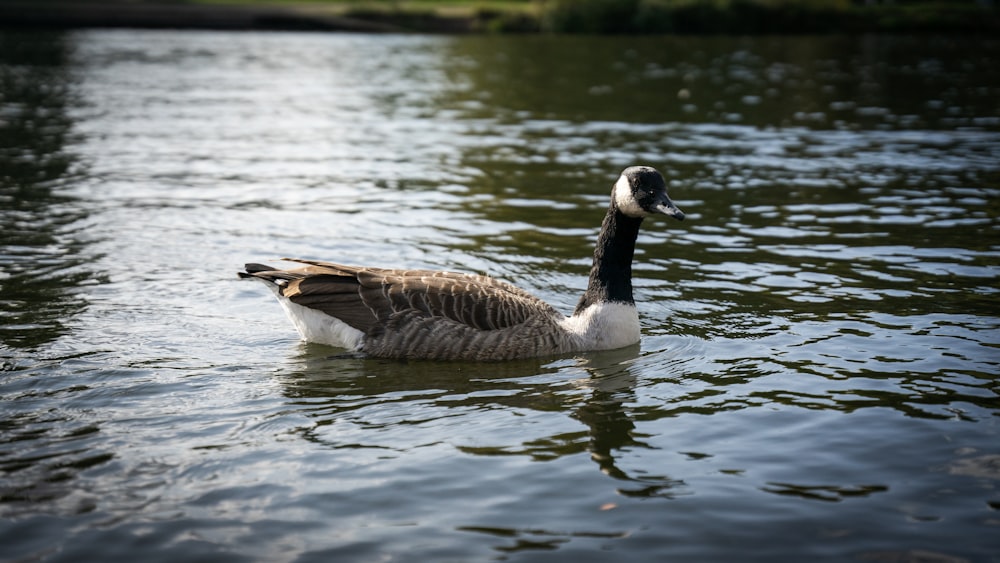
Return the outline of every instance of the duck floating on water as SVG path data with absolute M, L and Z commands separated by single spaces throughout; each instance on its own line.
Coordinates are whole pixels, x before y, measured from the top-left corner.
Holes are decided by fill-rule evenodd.
M 345 348 L 374 358 L 481 361 L 500 361 L 613 349 L 635 344 L 640 340 L 640 324 L 632 292 L 631 265 L 640 224 L 647 215 L 662 214 L 683 221 L 684 213 L 670 200 L 662 174 L 649 166 L 636 166 L 625 169 L 614 185 L 608 210 L 597 239 L 588 286 L 571 316 L 566 316 L 535 296 L 508 283 L 482 275 L 426 270 L 386 269 L 298 259 L 284 259 L 304 266 L 282 270 L 260 264 L 247 264 L 240 277 L 261 280 L 269 286 L 304 340 Z

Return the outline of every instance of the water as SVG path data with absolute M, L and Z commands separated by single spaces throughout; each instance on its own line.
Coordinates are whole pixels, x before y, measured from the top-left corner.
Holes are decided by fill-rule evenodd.
M 997 561 L 1000 557 L 1000 349 L 1000 198 L 1000 42 L 980 39 L 925 37 L 676 38 L 450 37 L 107 31 L 0 36 L 0 362 L 0 559 L 57 561 L 608 560 Z M 268 291 L 234 277 L 242 263 L 294 256 L 368 264 L 485 272 L 518 284 L 568 312 L 579 297 L 610 187 L 621 168 L 638 162 L 661 168 L 688 221 L 649 220 L 640 236 L 634 273 L 644 338 L 635 348 L 576 357 L 487 365 L 342 359 L 335 349 L 301 343 Z

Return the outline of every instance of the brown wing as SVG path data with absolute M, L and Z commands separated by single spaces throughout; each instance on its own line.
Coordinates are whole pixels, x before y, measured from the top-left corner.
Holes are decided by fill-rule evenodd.
M 517 325 L 539 315 L 550 316 L 557 313 L 552 307 L 528 293 L 511 285 L 485 276 L 425 270 L 398 270 L 349 266 L 333 263 L 292 259 L 308 266 L 302 268 L 254 273 L 258 278 L 288 280 L 280 289 L 281 294 L 297 304 L 325 312 L 367 333 L 374 327 L 383 326 L 395 315 L 405 313 L 411 316 L 414 312 L 433 317 L 444 317 L 478 330 L 495 330 Z

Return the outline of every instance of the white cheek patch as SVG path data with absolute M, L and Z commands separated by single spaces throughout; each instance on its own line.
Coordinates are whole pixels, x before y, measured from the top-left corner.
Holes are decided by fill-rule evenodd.
M 647 213 L 638 203 L 634 196 L 628 180 L 623 174 L 614 185 L 614 199 L 619 210 L 626 215 L 639 218 L 647 216 Z

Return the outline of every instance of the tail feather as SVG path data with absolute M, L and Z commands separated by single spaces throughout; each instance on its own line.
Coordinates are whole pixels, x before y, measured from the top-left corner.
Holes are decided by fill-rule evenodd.
M 244 267 L 245 271 L 237 272 L 239 277 L 244 279 L 249 278 L 263 280 L 277 285 L 282 286 L 293 280 L 304 277 L 302 273 L 275 268 L 264 264 L 254 263 L 247 263 Z
M 265 264 L 253 263 L 247 263 L 244 267 L 245 271 L 237 272 L 240 278 L 250 278 L 255 277 L 255 274 L 262 272 L 274 271 L 276 269 Z

